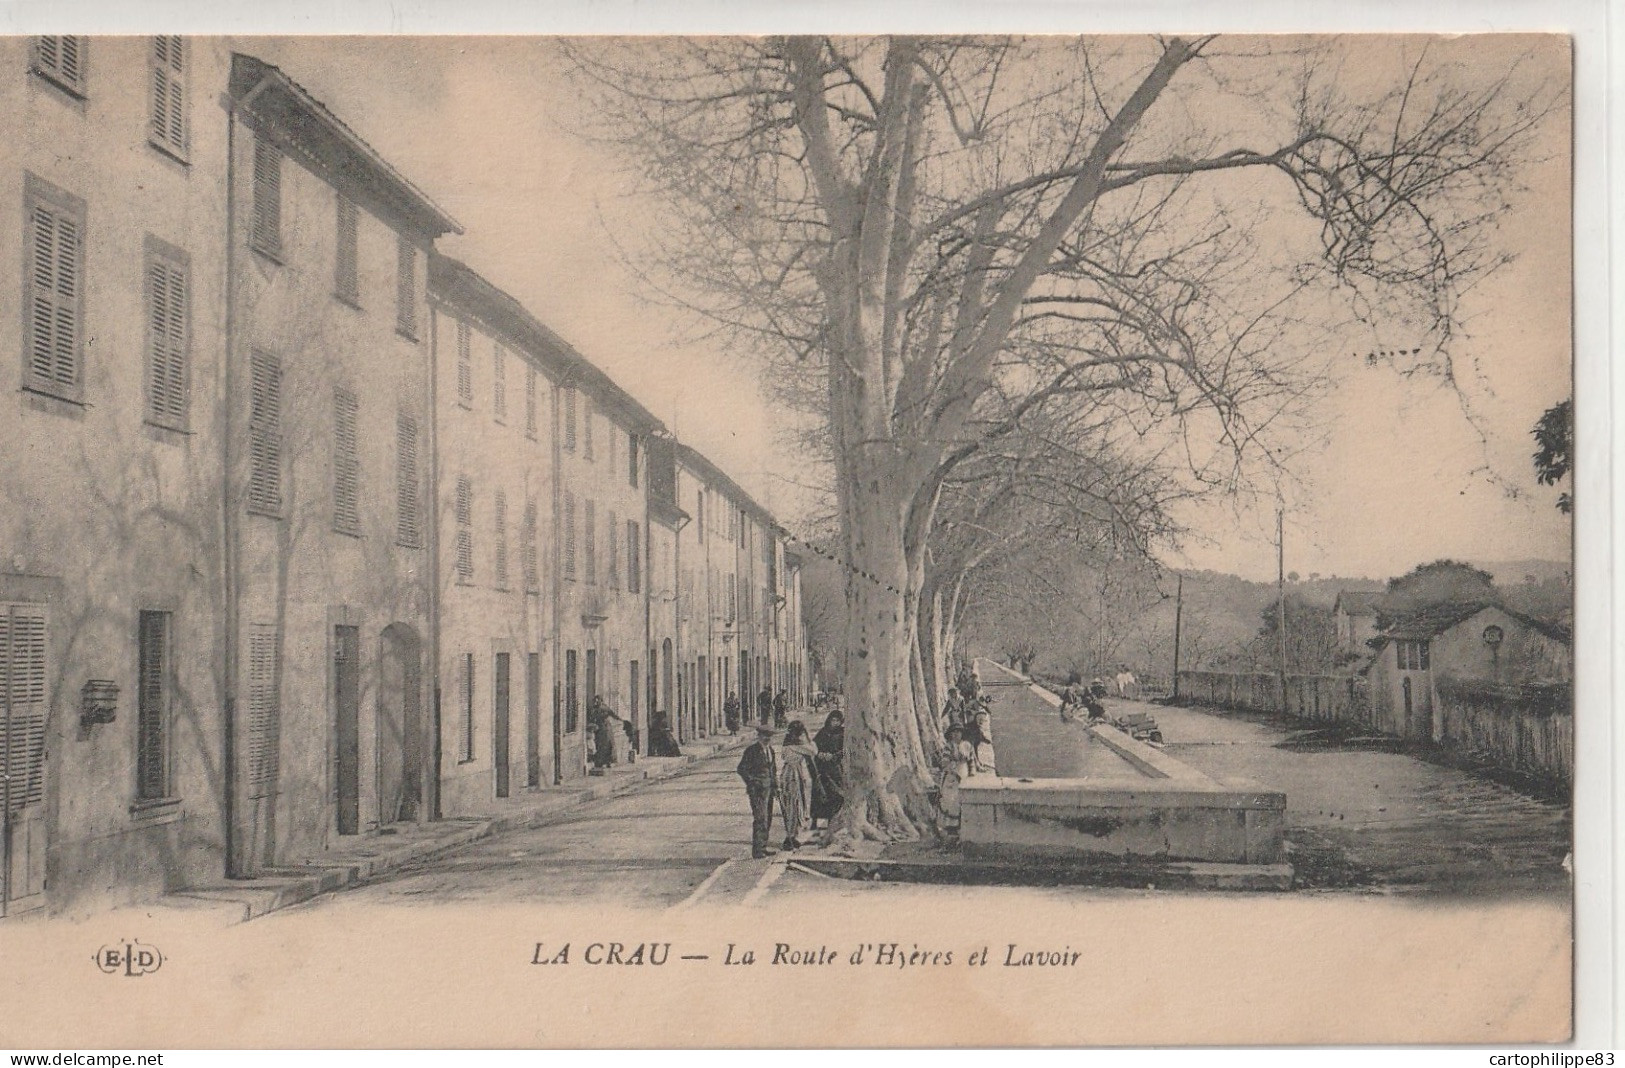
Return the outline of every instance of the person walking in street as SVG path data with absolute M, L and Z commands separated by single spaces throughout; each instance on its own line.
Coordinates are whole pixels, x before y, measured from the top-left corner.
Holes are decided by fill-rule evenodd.
M 844 714 L 835 709 L 829 713 L 823 726 L 813 738 L 817 753 L 815 768 L 816 776 L 811 815 L 811 822 L 815 829 L 821 820 L 826 831 L 830 826 L 831 821 L 843 806 L 845 793 L 844 740 Z
M 975 759 L 971 745 L 963 739 L 963 730 L 958 726 L 949 726 L 945 733 L 947 747 L 939 759 L 938 788 L 938 830 L 944 837 L 951 838 L 958 833 L 961 813 L 960 784 L 975 774 Z
M 729 690 L 723 706 L 726 730 L 731 734 L 737 733 L 741 725 L 741 705 L 737 694 Z
M 778 780 L 778 759 L 772 743 L 774 729 L 768 724 L 757 724 L 757 740 L 744 750 L 736 771 L 744 782 L 752 812 L 752 856 L 759 859 L 769 855 L 768 842 L 771 831 L 774 798 Z
M 773 704 L 775 727 L 785 727 L 790 706 L 788 691 L 782 688 L 774 697 Z
M 810 740 L 805 725 L 797 719 L 789 724 L 781 751 L 782 755 L 779 779 L 779 794 L 786 836 L 782 845 L 785 852 L 798 849 L 802 846 L 801 835 L 810 828 L 817 751 Z
M 758 723 L 770 724 L 773 711 L 773 696 L 770 688 L 764 687 L 757 696 L 756 701 Z

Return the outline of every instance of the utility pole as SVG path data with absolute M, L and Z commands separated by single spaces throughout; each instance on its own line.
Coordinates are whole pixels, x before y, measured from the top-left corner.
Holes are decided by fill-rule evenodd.
M 1179 696 L 1179 679 L 1182 607 L 1182 597 L 1183 575 L 1179 573 L 1177 577 L 1176 594 L 1176 613 L 1174 629 L 1173 662 L 1172 695 L 1173 702 L 1177 703 Z
M 1278 668 L 1279 690 L 1279 710 L 1284 713 L 1287 709 L 1287 629 L 1285 605 L 1284 534 L 1284 508 L 1278 507 L 1277 539 L 1278 549 L 1278 629 L 1279 649 Z

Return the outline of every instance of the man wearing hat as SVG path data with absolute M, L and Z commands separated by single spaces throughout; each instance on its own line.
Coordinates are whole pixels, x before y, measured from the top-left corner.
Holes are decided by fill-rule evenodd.
M 771 829 L 773 803 L 777 785 L 777 757 L 772 744 L 774 732 L 771 724 L 758 724 L 756 741 L 745 749 L 736 770 L 744 781 L 752 812 L 753 821 L 752 838 L 752 854 L 756 859 L 765 857 L 770 854 L 767 846 Z

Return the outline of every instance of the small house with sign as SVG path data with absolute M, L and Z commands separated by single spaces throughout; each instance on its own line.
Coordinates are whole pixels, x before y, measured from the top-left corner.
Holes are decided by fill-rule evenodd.
M 1439 698 L 1440 687 L 1461 683 L 1510 688 L 1565 683 L 1572 681 L 1571 637 L 1563 628 L 1537 620 L 1494 603 L 1472 602 L 1435 605 L 1390 624 L 1368 642 L 1374 653 L 1368 672 L 1373 727 L 1404 738 L 1439 741 L 1443 730 Z

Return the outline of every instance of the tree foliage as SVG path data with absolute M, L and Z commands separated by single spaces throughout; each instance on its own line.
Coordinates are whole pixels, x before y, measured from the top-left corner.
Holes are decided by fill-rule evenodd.
M 1533 459 L 1538 481 L 1543 485 L 1555 485 L 1570 474 L 1573 445 L 1572 397 L 1544 411 L 1532 430 L 1537 446 Z M 1565 514 L 1572 512 L 1573 499 L 1571 491 L 1564 491 L 1558 496 L 1557 508 Z

